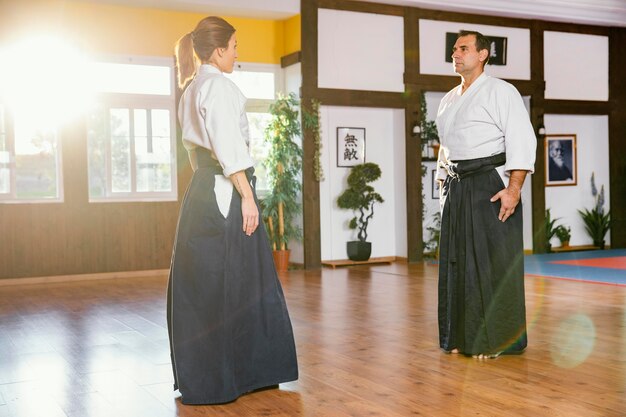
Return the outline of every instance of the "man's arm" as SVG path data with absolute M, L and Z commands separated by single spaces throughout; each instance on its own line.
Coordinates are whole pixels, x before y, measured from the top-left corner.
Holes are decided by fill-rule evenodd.
M 512 170 L 510 173 L 509 183 L 508 187 L 502 190 L 493 196 L 490 201 L 494 202 L 501 199 L 501 206 L 498 218 L 503 222 L 515 212 L 515 209 L 519 202 L 521 197 L 521 191 L 527 172 L 526 170 Z

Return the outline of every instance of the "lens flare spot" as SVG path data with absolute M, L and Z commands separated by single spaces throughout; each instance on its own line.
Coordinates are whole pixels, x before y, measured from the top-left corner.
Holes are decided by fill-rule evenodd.
M 591 353 L 594 347 L 596 334 L 594 324 L 588 316 L 581 314 L 575 314 L 563 321 L 552 339 L 551 356 L 554 363 L 558 366 L 564 368 L 573 368 L 584 362 Z

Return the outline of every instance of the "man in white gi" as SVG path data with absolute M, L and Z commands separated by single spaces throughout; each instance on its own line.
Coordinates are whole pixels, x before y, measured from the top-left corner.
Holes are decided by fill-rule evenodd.
M 479 358 L 494 358 L 503 353 L 521 353 L 527 346 L 523 273 L 523 251 L 521 189 L 527 173 L 534 170 L 536 140 L 529 116 L 519 92 L 509 83 L 486 75 L 483 69 L 489 58 L 490 41 L 479 32 L 461 31 L 454 46 L 452 57 L 455 72 L 461 76 L 462 82 L 442 99 L 436 120 L 441 143 L 439 155 L 439 178 L 443 183 L 441 189 L 442 218 L 439 273 L 439 322 L 440 346 L 446 352 L 461 353 Z

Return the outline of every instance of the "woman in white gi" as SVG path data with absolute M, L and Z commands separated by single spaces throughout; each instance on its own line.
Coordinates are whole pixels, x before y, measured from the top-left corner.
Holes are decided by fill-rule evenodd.
M 200 21 L 195 29 L 181 38 L 176 45 L 179 84 L 182 88 L 191 79 L 181 98 L 178 112 L 184 146 L 188 151 L 194 173 L 181 207 L 171 265 L 167 299 L 169 336 L 174 377 L 174 390 L 179 389 L 184 404 L 212 404 L 232 401 L 246 392 L 298 379 L 297 361 L 292 329 L 281 286 L 277 277 L 266 233 L 259 219 L 259 210 L 254 188 L 253 163 L 248 150 L 248 127 L 245 109 L 245 98 L 235 84 L 222 74 L 232 72 L 237 55 L 235 29 L 223 19 L 211 16 Z
M 444 181 L 441 190 L 442 218 L 439 272 L 439 331 L 441 348 L 448 352 L 469 354 L 479 358 L 492 358 L 504 353 L 521 353 L 527 346 L 524 289 L 521 189 L 526 175 L 534 169 L 536 138 L 521 96 L 512 84 L 483 74 L 484 66 L 489 57 L 490 41 L 478 32 L 461 31 L 455 45 L 452 57 L 455 71 L 462 77 L 462 83 L 443 98 L 438 111 L 437 124 L 442 145 L 439 153 L 440 179 Z

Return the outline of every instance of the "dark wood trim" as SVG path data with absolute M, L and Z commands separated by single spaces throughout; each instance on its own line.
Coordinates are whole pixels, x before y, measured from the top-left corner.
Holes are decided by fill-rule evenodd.
M 405 12 L 405 8 L 401 6 L 359 1 L 343 0 L 317 0 L 319 8 L 346 11 L 380 14 L 398 16 L 404 16 Z
M 447 92 L 460 84 L 460 77 L 455 75 L 447 76 L 442 75 L 422 74 L 411 72 L 405 72 L 404 77 L 404 82 L 426 91 L 436 91 Z M 504 79 L 517 88 L 521 95 L 532 95 L 539 91 L 545 90 L 545 83 L 544 81 Z
M 622 52 L 626 41 L 626 28 L 611 28 L 609 43 L 609 98 L 613 106 L 609 118 L 609 171 L 611 226 L 611 248 L 626 248 L 626 122 L 626 81 L 624 75 L 624 68 L 626 68 L 626 55 Z
M 439 20 L 455 22 L 460 22 L 472 24 L 499 26 L 527 29 L 531 26 L 531 20 L 514 18 L 509 18 L 500 16 L 481 14 L 468 14 L 464 13 L 418 8 L 416 8 L 418 17 L 419 19 L 434 20 Z
M 607 115 L 610 113 L 613 106 L 611 102 L 599 101 L 567 100 L 545 99 L 545 112 L 549 114 L 563 114 L 582 115 L 586 114 L 591 115 Z
M 301 51 L 297 51 L 290 54 L 281 57 L 281 68 L 285 68 L 289 66 L 294 65 L 301 62 Z
M 303 217 L 303 237 L 304 265 L 306 269 L 316 269 L 321 268 L 320 201 L 320 186 L 315 178 L 314 169 L 314 158 L 315 152 L 313 139 L 309 131 L 303 130 L 303 169 L 302 173 Z M 301 54 L 302 74 L 302 88 L 301 99 L 304 106 L 317 96 L 318 76 L 318 0 L 301 0 L 301 45 L 306 46 L 302 48 Z
M 611 27 L 569 23 L 537 20 L 533 22 L 542 30 L 553 32 L 563 32 L 583 34 L 591 35 L 608 36 L 610 35 Z
M 325 105 L 365 107 L 404 108 L 405 99 L 403 93 L 356 90 L 333 89 L 327 88 L 317 88 L 312 97 L 318 99 Z
M 407 254 L 409 262 L 417 262 L 423 260 L 423 237 L 422 222 L 423 214 L 422 181 L 414 180 L 422 178 L 421 142 L 419 137 L 414 137 L 413 127 L 420 119 L 420 99 L 422 90 L 411 85 L 407 85 L 405 105 L 405 164 L 406 186 L 407 240 Z M 405 74 L 415 71 L 419 73 L 419 21 L 416 17 L 416 9 L 407 8 L 404 22 Z
M 545 185 L 544 181 L 545 175 L 545 167 L 543 162 L 545 156 L 544 145 L 545 135 L 541 135 L 537 134 L 537 145 L 535 167 L 535 173 L 530 177 L 531 185 L 532 207 L 531 213 L 533 236 L 533 251 L 536 253 L 547 253 L 547 243 L 545 239 Z M 530 118 L 536 134 L 540 128 L 544 126 L 544 98 L 545 88 L 543 58 L 544 54 L 543 37 L 543 31 L 541 27 L 537 22 L 533 22 L 530 35 L 530 49 L 531 80 L 537 80 L 535 85 L 536 89 L 530 94 L 531 98 L 531 105 Z
M 404 80 L 405 84 L 409 84 L 416 88 L 426 91 L 434 91 L 447 92 L 461 83 L 459 76 L 450 75 L 452 76 L 421 74 L 413 71 L 409 72 L 413 68 L 407 66 L 409 71 L 406 71 L 404 75 Z

